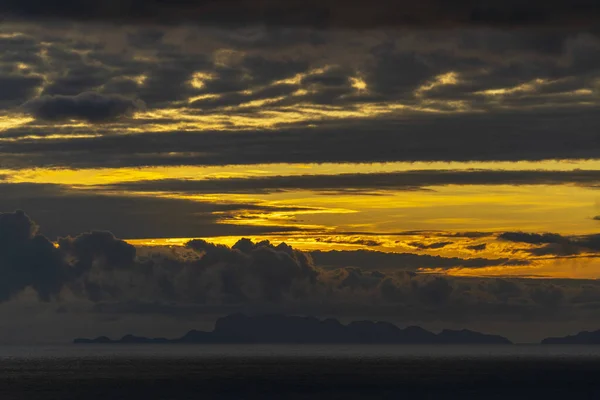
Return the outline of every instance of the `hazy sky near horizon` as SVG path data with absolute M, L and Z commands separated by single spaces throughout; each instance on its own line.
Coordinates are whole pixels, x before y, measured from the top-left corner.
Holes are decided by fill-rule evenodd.
M 125 280 L 137 280 L 113 265 L 113 251 L 138 267 L 149 251 L 155 267 L 170 256 L 177 263 L 204 262 L 183 245 L 195 237 L 231 247 L 241 238 L 287 244 L 306 252 L 338 250 L 333 259 L 313 254 L 309 269 L 319 270 L 313 284 L 334 286 L 341 291 L 334 302 L 345 302 L 353 289 L 364 291 L 361 307 L 376 307 L 369 291 L 386 304 L 423 302 L 422 294 L 403 293 L 414 277 L 396 277 L 396 273 L 418 273 L 446 304 L 497 304 L 506 319 L 549 316 L 549 307 L 579 307 L 590 322 L 597 308 L 596 280 L 600 275 L 600 113 L 600 38 L 597 30 L 600 7 L 588 1 L 421 1 L 418 6 L 409 1 L 230 1 L 78 1 L 0 0 L 0 213 L 0 238 L 11 244 L 21 226 L 29 233 L 19 239 L 38 247 L 33 220 L 42 235 L 58 245 L 59 256 L 77 270 L 76 277 L 49 274 L 42 283 L 28 277 L 0 291 L 4 300 L 24 296 L 21 290 L 31 286 L 46 300 L 84 294 L 99 314 L 100 302 L 170 302 L 219 307 L 249 300 L 275 301 L 257 288 L 289 281 L 269 275 L 241 286 L 224 298 L 224 282 L 199 277 L 196 295 L 178 286 L 187 266 L 154 278 L 169 281 L 175 292 L 117 295 Z M 89 231 L 108 231 L 138 248 L 131 259 L 125 243 L 112 237 L 76 236 Z M 296 297 L 295 279 L 313 279 L 302 267 L 284 297 Z M 24 262 L 16 254 L 0 262 L 7 272 Z M 444 312 L 437 301 L 425 304 L 436 317 Z M 63 283 L 80 285 L 65 296 Z M 360 250 L 372 250 L 364 260 L 356 257 Z M 112 272 L 90 273 L 101 264 Z M 351 315 L 371 314 L 358 306 Z M 473 319 L 491 309 L 472 311 Z M 75 244 L 59 244 L 68 235 Z M 553 278 L 538 284 L 529 278 Z M 391 275 L 365 277 L 373 271 Z

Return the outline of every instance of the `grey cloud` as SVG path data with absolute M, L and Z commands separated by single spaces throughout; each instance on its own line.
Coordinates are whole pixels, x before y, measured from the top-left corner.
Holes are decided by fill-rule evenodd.
M 60 95 L 50 96 L 46 95 L 26 102 L 22 107 L 34 117 L 41 120 L 56 121 L 74 119 L 87 121 L 93 123 L 109 122 L 124 117 L 130 116 L 145 107 L 142 101 L 130 99 L 119 95 L 104 95 L 93 92 L 86 92 L 73 96 Z
M 412 91 L 427 81 L 427 80 L 441 72 L 439 68 L 428 63 L 419 54 L 411 52 L 397 52 L 391 43 L 383 43 L 372 50 L 376 60 L 376 64 L 366 77 L 366 81 L 369 87 L 378 93 L 385 95 L 411 95 Z
M 49 85 L 45 87 L 42 96 L 75 96 L 95 90 L 107 82 L 110 78 L 111 73 L 106 68 L 95 66 L 79 65 L 74 68 L 69 69 L 65 76 L 58 78 Z M 91 102 L 91 99 L 74 99 L 73 102 Z M 118 100 L 111 99 L 115 104 Z M 117 103 L 112 106 L 117 108 Z M 60 100 L 54 99 L 55 103 Z
M 241 66 L 249 72 L 254 83 L 259 84 L 269 83 L 291 77 L 298 73 L 302 73 L 308 70 L 310 65 L 308 61 L 304 60 L 283 60 L 271 59 L 256 55 L 252 55 L 244 58 L 241 64 Z
M 0 75 L 0 106 L 3 107 L 8 108 L 17 106 L 36 95 L 38 88 L 43 84 L 43 77 L 32 75 L 12 74 L 10 75 Z

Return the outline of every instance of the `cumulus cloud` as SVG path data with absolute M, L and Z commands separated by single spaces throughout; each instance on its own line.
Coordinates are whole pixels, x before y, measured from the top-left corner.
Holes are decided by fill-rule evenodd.
M 36 118 L 42 120 L 50 121 L 77 120 L 83 120 L 92 123 L 100 123 L 113 121 L 123 117 L 131 116 L 136 112 L 144 108 L 144 104 L 139 100 L 135 100 L 119 95 L 105 95 L 94 92 L 85 92 L 73 96 L 67 95 L 46 95 L 29 101 L 23 104 L 22 108 Z
M 38 226 L 22 211 L 17 211 L 13 213 L 0 213 L 0 301 L 6 301 L 28 287 L 33 287 L 37 292 L 40 298 L 47 301 L 59 294 L 68 272 L 61 253 L 55 249 L 54 245 L 43 236 L 38 234 Z

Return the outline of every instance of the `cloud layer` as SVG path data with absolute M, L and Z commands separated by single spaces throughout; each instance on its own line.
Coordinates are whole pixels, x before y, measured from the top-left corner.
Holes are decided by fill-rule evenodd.
M 144 106 L 143 102 L 129 99 L 119 95 L 103 95 L 93 92 L 85 92 L 74 96 L 60 95 L 51 96 L 47 95 L 29 101 L 22 105 L 25 110 L 37 119 L 48 121 L 83 120 L 92 123 L 97 123 L 113 121 L 126 116 L 131 116 L 137 111 L 141 110 Z
M 85 0 L 56 2 L 51 6 L 40 0 L 4 0 L 0 5 L 0 11 L 8 16 L 29 19 L 59 18 L 84 21 L 93 20 L 108 22 L 143 23 L 186 23 L 243 25 L 248 24 L 265 24 L 273 26 L 305 26 L 347 28 L 369 28 L 419 26 L 438 27 L 471 26 L 498 26 L 573 25 L 578 26 L 591 24 L 597 21 L 599 10 L 595 3 L 585 0 L 567 2 L 562 0 L 521 2 L 496 0 L 483 2 L 455 1 L 450 4 L 441 0 L 427 0 L 417 5 L 408 1 L 378 0 L 374 3 L 361 0 L 349 2 L 340 0 L 291 0 L 283 4 L 277 1 L 238 0 L 224 4 L 216 0 L 175 1 L 167 2 L 156 0 L 139 1 L 135 0 L 112 1 Z

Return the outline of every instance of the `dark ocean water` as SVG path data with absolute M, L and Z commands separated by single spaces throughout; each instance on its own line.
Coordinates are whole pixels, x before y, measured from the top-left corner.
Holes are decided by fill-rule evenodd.
M 154 345 L 149 346 L 71 345 L 67 346 L 0 347 L 0 399 L 83 399 L 87 400 L 134 399 L 369 399 L 553 399 L 600 399 L 600 348 L 581 346 L 349 346 L 218 346 Z

